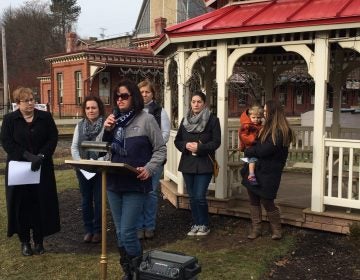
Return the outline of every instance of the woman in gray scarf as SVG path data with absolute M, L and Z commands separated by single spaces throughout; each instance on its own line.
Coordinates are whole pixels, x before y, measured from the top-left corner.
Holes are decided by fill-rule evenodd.
M 203 236 L 209 234 L 210 230 L 209 226 L 208 207 L 206 196 L 207 190 L 213 174 L 213 164 L 210 158 L 214 159 L 216 149 L 221 145 L 221 133 L 219 120 L 216 116 L 212 114 L 206 106 L 206 96 L 202 91 L 191 94 L 191 108 L 181 122 L 179 129 L 174 142 L 177 149 L 182 153 L 178 169 L 181 173 L 182 171 L 190 201 L 190 205 L 192 213 L 193 224 L 188 234 L 190 236 Z
M 98 153 L 87 151 L 81 148 L 81 143 L 84 141 L 101 141 L 103 133 L 104 113 L 105 113 L 103 103 L 98 96 L 86 96 L 82 106 L 82 110 L 84 118 L 79 122 L 75 128 L 71 149 L 71 153 L 74 160 L 87 159 L 98 160 Z M 101 173 L 98 173 L 94 176 L 88 179 L 84 175 L 83 170 L 77 170 L 76 173 L 79 183 L 80 190 L 82 198 L 82 213 L 85 232 L 83 241 L 86 243 L 99 243 L 101 240 Z

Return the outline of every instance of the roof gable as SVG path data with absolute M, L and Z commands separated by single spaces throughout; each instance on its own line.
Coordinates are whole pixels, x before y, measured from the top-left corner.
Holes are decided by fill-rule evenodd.
M 181 37 L 189 39 L 186 40 L 197 40 L 196 36 L 220 34 L 225 34 L 258 30 L 274 30 L 284 28 L 311 27 L 316 30 L 315 26 L 349 23 L 360 23 L 360 0 L 270 0 L 266 1 L 247 1 L 237 2 L 219 9 L 170 27 L 166 28 L 165 32 L 167 39 L 161 38 L 151 46 L 155 50 L 163 44 L 169 44 L 172 38 L 176 37 L 179 41 Z

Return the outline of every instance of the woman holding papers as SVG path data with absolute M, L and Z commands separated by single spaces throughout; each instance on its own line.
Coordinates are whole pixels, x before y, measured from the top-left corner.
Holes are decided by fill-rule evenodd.
M 34 253 L 39 254 L 44 254 L 43 238 L 60 231 L 60 225 L 58 201 L 52 156 L 57 145 L 58 137 L 58 131 L 54 121 L 50 113 L 38 110 L 34 108 L 35 101 L 32 89 L 21 87 L 14 91 L 13 98 L 19 109 L 4 116 L 1 131 L 1 137 L 2 145 L 7 154 L 7 162 L 5 179 L 8 222 L 8 235 L 10 238 L 13 234 L 17 233 L 21 243 L 21 251 L 24 256 L 29 256 Z M 13 170 L 9 170 L 9 161 L 25 161 L 30 162 L 30 172 L 40 171 L 40 183 L 36 184 L 28 184 L 25 177 L 23 184 L 9 185 L 8 180 L 11 175 Z M 30 243 L 32 230 L 33 249 Z
M 152 191 L 152 182 L 151 177 L 165 161 L 166 157 L 166 148 L 161 131 L 153 115 L 147 113 L 143 110 L 144 106 L 144 102 L 139 89 L 136 84 L 128 80 L 123 80 L 116 88 L 113 96 L 116 107 L 113 113 L 108 116 L 104 123 L 105 130 L 103 140 L 111 143 L 111 162 L 126 163 L 136 168 L 138 172 L 109 173 L 107 176 L 107 192 L 109 203 L 116 229 L 117 240 L 120 256 L 120 263 L 125 274 L 124 279 L 132 279 L 137 263 L 138 257 L 142 255 L 142 250 L 140 242 L 137 236 L 137 224 L 139 217 L 142 213 L 142 207 L 147 193 Z
M 103 132 L 104 112 L 104 105 L 98 96 L 86 96 L 82 105 L 82 111 L 84 118 L 76 125 L 71 146 L 71 153 L 74 160 L 87 159 L 91 159 L 98 160 L 98 152 L 86 151 L 80 147 L 83 141 L 101 141 Z M 87 179 L 84 175 L 84 171 L 76 170 L 76 174 L 79 182 L 80 191 L 82 196 L 82 216 L 85 230 L 84 243 L 99 243 L 101 240 L 101 173 L 97 173 L 91 178 Z

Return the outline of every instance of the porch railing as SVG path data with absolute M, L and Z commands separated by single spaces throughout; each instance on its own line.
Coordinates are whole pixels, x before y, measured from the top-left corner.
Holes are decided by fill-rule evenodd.
M 177 170 L 178 168 L 178 153 L 176 148 L 174 144 L 173 145 L 177 131 L 173 130 L 171 130 L 169 139 L 167 147 L 167 160 L 166 167 L 164 171 L 164 177 L 168 178 L 177 184 L 179 183 L 178 178 Z
M 331 139 L 331 133 L 330 128 L 326 128 L 326 132 L 325 145 L 327 153 L 326 192 L 324 198 L 325 204 L 350 208 L 356 208 L 360 209 L 360 202 L 359 197 L 360 185 L 359 181 L 360 175 L 360 141 L 356 140 L 342 139 Z M 241 158 L 244 154 L 238 150 L 238 126 L 229 126 L 228 131 L 228 157 L 227 176 L 228 196 L 231 197 L 241 190 L 241 183 L 240 170 L 242 166 Z M 291 145 L 289 150 L 288 165 L 291 166 L 297 164 L 311 168 L 312 164 L 313 127 L 307 127 L 293 126 L 296 136 L 296 142 Z M 173 143 L 176 135 L 176 131 L 171 131 L 168 147 L 168 160 L 165 172 L 165 176 L 178 184 L 178 153 Z M 360 140 L 360 129 L 341 128 L 340 133 L 341 137 L 352 137 Z
M 329 139 L 325 138 L 325 147 L 328 153 L 327 162 L 326 182 L 325 187 L 324 204 L 329 205 L 344 207 L 350 210 L 351 208 L 360 209 L 359 190 L 360 192 L 360 140 L 333 139 Z

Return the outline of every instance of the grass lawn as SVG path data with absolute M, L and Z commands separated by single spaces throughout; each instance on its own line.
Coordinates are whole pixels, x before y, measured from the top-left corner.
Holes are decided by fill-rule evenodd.
M 291 251 L 295 242 L 295 237 L 289 234 L 282 241 L 273 241 L 270 237 L 258 239 L 252 242 L 233 240 L 234 246 L 221 246 L 209 243 L 204 247 L 204 243 L 192 238 L 185 237 L 157 249 L 161 250 L 178 251 L 198 258 L 202 271 L 197 279 L 213 280 L 224 279 L 259 279 L 265 272 L 270 263 L 279 257 Z M 0 271 L 0 279 L 36 279 L 40 280 L 59 279 L 69 280 L 78 279 L 99 279 L 99 269 L 100 245 L 98 254 L 94 253 L 67 253 L 50 251 L 41 256 L 23 257 L 20 251 L 20 245 L 16 235 L 9 239 L 6 235 L 6 213 L 5 192 L 3 187 L 0 187 L 0 250 L 1 254 Z M 59 193 L 77 187 L 77 181 L 73 170 L 56 171 L 57 183 Z M 108 260 L 107 279 L 119 279 L 121 271 L 118 262 L 118 255 L 114 249 L 107 253 Z M 221 238 L 231 238 L 231 233 L 225 232 L 211 232 Z M 4 186 L 4 175 L 0 177 L 0 184 Z

